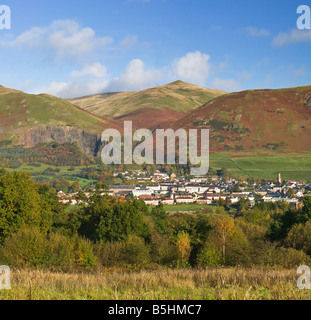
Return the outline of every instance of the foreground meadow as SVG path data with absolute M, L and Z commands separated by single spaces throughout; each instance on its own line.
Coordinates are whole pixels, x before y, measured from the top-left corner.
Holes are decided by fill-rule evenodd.
M 38 270 L 11 270 L 11 290 L 0 290 L 0 300 L 307 300 L 311 298 L 310 290 L 299 290 L 296 285 L 298 277 L 295 270 L 276 270 L 267 268 L 257 269 L 242 269 L 238 268 L 222 269 L 211 268 L 204 270 L 165 270 L 128 272 L 122 271 L 107 271 L 92 273 L 62 273 Z

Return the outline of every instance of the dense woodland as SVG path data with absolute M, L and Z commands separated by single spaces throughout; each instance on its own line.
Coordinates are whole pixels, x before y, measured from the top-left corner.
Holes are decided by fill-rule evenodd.
M 202 211 L 195 214 L 168 214 L 162 206 L 150 208 L 141 201 L 131 198 L 126 201 L 120 201 L 106 195 L 101 195 L 106 186 L 99 183 L 88 200 L 81 190 L 78 195 L 82 203 L 78 206 L 70 207 L 59 203 L 55 190 L 43 184 L 34 183 L 29 173 L 9 172 L 0 170 L 0 263 L 15 267 L 27 267 L 66 270 L 109 268 L 135 269 L 140 268 L 190 268 L 212 266 L 273 266 L 285 268 L 297 267 L 301 264 L 311 264 L 311 198 L 305 197 L 303 208 L 297 211 L 290 208 L 284 203 L 257 203 L 254 208 L 249 208 L 247 201 L 240 201 L 234 209 L 223 203 L 218 203 L 216 213 L 212 213 L 208 206 Z

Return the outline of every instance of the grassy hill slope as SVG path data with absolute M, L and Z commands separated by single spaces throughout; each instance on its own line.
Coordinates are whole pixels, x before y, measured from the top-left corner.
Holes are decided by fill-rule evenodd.
M 179 119 L 189 111 L 196 108 L 218 96 L 225 94 L 225 92 L 200 87 L 180 81 L 178 81 L 162 86 L 135 92 L 108 93 L 68 100 L 72 103 L 90 112 L 100 116 L 106 116 L 120 120 L 132 120 L 137 127 L 144 127 L 153 128 L 166 121 L 175 121 Z
M 57 126 L 68 126 L 94 133 L 100 134 L 102 129 L 110 122 L 106 119 L 93 115 L 86 111 L 73 105 L 69 102 L 47 94 L 33 95 L 27 94 L 16 90 L 10 89 L 0 86 L 0 111 L 1 115 L 0 124 L 0 139 L 9 138 L 17 138 L 28 130 L 44 125 Z
M 178 128 L 209 128 L 211 138 L 210 145 L 211 151 L 217 152 L 246 153 L 250 155 L 279 154 L 286 154 L 291 153 L 305 155 L 310 155 L 311 149 L 311 86 L 304 86 L 301 87 L 273 90 L 252 90 L 224 95 L 217 98 L 190 112 L 183 118 L 172 125 L 171 123 L 168 125 Z

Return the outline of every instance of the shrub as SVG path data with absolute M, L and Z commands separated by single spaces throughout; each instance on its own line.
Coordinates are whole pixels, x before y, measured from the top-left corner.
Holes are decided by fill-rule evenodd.
M 93 251 L 93 246 L 92 242 L 87 239 L 81 238 L 80 238 L 76 236 L 74 237 L 75 241 L 75 248 L 76 262 L 78 266 L 85 267 L 94 267 L 97 261 L 97 258 Z
M 235 226 L 231 235 L 228 239 L 226 258 L 226 265 L 231 266 L 241 265 L 244 266 L 250 266 L 251 264 L 251 246 L 247 238 L 242 229 L 235 225 Z
M 123 260 L 126 264 L 133 265 L 146 265 L 151 262 L 150 261 L 150 252 L 149 248 L 145 243 L 145 242 L 142 238 L 135 236 L 129 236 L 127 240 L 124 244 L 123 253 Z
M 204 267 L 209 266 L 217 266 L 221 265 L 222 261 L 222 255 L 219 251 L 213 244 L 209 244 L 207 243 L 202 249 L 199 254 L 197 258 L 197 262 L 198 266 Z
M 12 236 L 6 240 L 0 251 L 0 256 L 1 262 L 9 265 L 13 267 L 33 267 L 56 268 L 69 268 L 76 265 L 82 267 L 93 267 L 96 263 L 97 259 L 93 251 L 93 247 L 91 241 L 76 237 L 69 237 L 58 234 L 51 234 L 47 237 L 37 229 L 24 227 Z
M 169 237 L 160 235 L 158 234 L 153 234 L 151 240 L 151 254 L 153 262 L 163 265 L 172 265 L 177 258 L 177 253 L 175 247 L 172 243 Z
M 295 249 L 304 251 L 306 254 L 311 255 L 311 221 L 309 221 L 305 224 L 302 224 L 296 225 L 291 229 L 286 239 L 285 238 L 285 243 L 286 247 L 290 247 L 295 248 Z
M 36 267 L 43 266 L 48 264 L 47 253 L 48 242 L 45 236 L 41 234 L 37 228 L 29 228 L 23 227 L 16 233 L 7 239 L 1 249 L 0 258 L 1 256 L 1 262 L 6 264 L 10 266 L 18 267 L 22 267 L 27 266 Z
M 47 253 L 48 266 L 57 267 L 70 267 L 74 266 L 75 261 L 74 244 L 71 238 L 60 234 L 56 234 L 52 233 L 48 238 Z
M 282 248 L 278 248 L 275 252 L 275 264 L 284 268 L 296 268 L 301 265 L 311 265 L 311 258 L 305 253 L 292 248 L 286 248 L 280 247 Z
M 124 244 L 123 244 L 119 242 L 109 242 L 105 243 L 100 243 L 95 246 L 96 252 L 101 264 L 106 267 L 111 267 L 120 266 L 122 262 L 123 256 L 123 254 Z

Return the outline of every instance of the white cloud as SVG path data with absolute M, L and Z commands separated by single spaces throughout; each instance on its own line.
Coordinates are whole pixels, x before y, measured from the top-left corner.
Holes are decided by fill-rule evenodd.
M 157 85 L 161 80 L 163 74 L 161 69 L 151 68 L 146 68 L 144 62 L 140 59 L 133 59 L 127 66 L 125 72 L 120 75 L 120 77 L 116 78 L 111 82 L 110 86 L 110 90 L 140 90 Z
M 0 41 L 0 46 L 9 47 L 19 46 L 29 48 L 41 48 L 45 50 L 52 50 L 58 57 L 61 56 L 67 55 L 71 57 L 79 58 L 93 51 L 97 47 L 105 46 L 111 44 L 114 40 L 110 37 L 97 37 L 94 30 L 91 28 L 83 28 L 76 22 L 72 20 L 58 20 L 46 27 L 34 27 L 31 29 L 20 34 L 16 39 L 9 41 Z
M 171 65 L 160 68 L 147 68 L 141 59 L 133 59 L 127 66 L 125 72 L 111 82 L 109 86 L 110 90 L 140 90 L 152 87 L 160 84 L 161 83 L 166 83 L 177 80 L 177 79 L 199 85 L 204 86 L 209 75 L 210 67 L 209 62 L 210 56 L 197 51 L 195 52 L 191 52 L 180 58 L 175 60 Z
M 204 86 L 209 75 L 210 71 L 210 66 L 209 62 L 210 56 L 206 54 L 202 54 L 201 52 L 198 51 L 194 52 L 190 52 L 185 56 L 181 58 L 176 60 L 173 67 L 173 71 L 176 75 L 178 79 L 195 84 L 202 86 Z
M 70 75 L 71 78 L 76 78 L 81 77 L 92 76 L 100 78 L 105 77 L 106 77 L 107 73 L 107 68 L 103 65 L 97 62 L 92 64 L 84 65 L 83 69 L 79 71 L 73 71 Z
M 240 91 L 242 87 L 240 83 L 236 80 L 232 79 L 226 79 L 216 78 L 212 81 L 211 86 L 211 88 L 219 90 L 221 90 L 229 92 L 233 92 Z
M 108 72 L 107 67 L 99 62 L 85 64 L 80 70 L 75 70 L 70 73 L 64 81 L 56 82 L 51 82 L 47 87 L 39 87 L 35 89 L 35 93 L 46 92 L 64 98 L 70 98 L 104 92 L 131 91 L 141 90 L 177 80 L 180 80 L 203 86 L 205 85 L 210 73 L 209 55 L 197 51 L 191 52 L 182 57 L 175 60 L 170 65 L 159 68 L 148 67 L 142 59 L 132 59 L 128 64 L 123 72 L 117 77 L 111 78 Z M 239 89 L 240 85 L 236 80 L 224 80 L 217 78 L 212 83 L 213 87 L 227 91 Z
M 35 89 L 35 93 L 41 93 L 41 92 L 50 94 L 65 99 L 97 94 L 105 91 L 109 84 L 109 80 L 101 80 L 101 81 L 93 79 L 94 80 L 86 82 L 80 81 L 75 81 L 71 79 L 66 82 L 51 82 L 48 86 Z
M 120 45 L 122 47 L 126 49 L 130 49 L 131 48 L 138 42 L 138 37 L 135 35 L 129 35 L 127 36 L 121 40 Z
M 142 90 L 159 84 L 162 74 L 161 70 L 146 68 L 144 62 L 139 59 L 133 59 L 127 66 L 124 72 L 118 77 L 111 80 L 108 74 L 106 66 L 105 66 L 100 63 L 86 64 L 82 69 L 71 72 L 65 81 L 61 82 L 51 82 L 48 86 L 36 88 L 35 93 L 45 92 L 62 98 L 70 98 L 100 93 L 110 91 Z
M 270 35 L 270 31 L 266 29 L 261 29 L 256 27 L 250 26 L 248 27 L 246 27 L 245 30 L 248 34 L 254 37 L 268 37 Z
M 311 42 L 311 30 L 301 30 L 295 29 L 288 33 L 283 32 L 277 35 L 273 40 L 273 44 L 277 47 L 282 47 L 286 45 L 289 45 L 302 42 Z
M 71 72 L 65 81 L 61 82 L 51 82 L 48 86 L 44 87 L 39 87 L 35 89 L 35 93 L 39 93 L 43 92 L 63 98 L 70 98 L 88 95 L 96 94 L 104 91 L 108 87 L 109 83 L 109 78 L 107 74 L 107 68 L 99 63 L 95 63 L 88 65 L 84 65 L 83 70 L 75 71 Z

